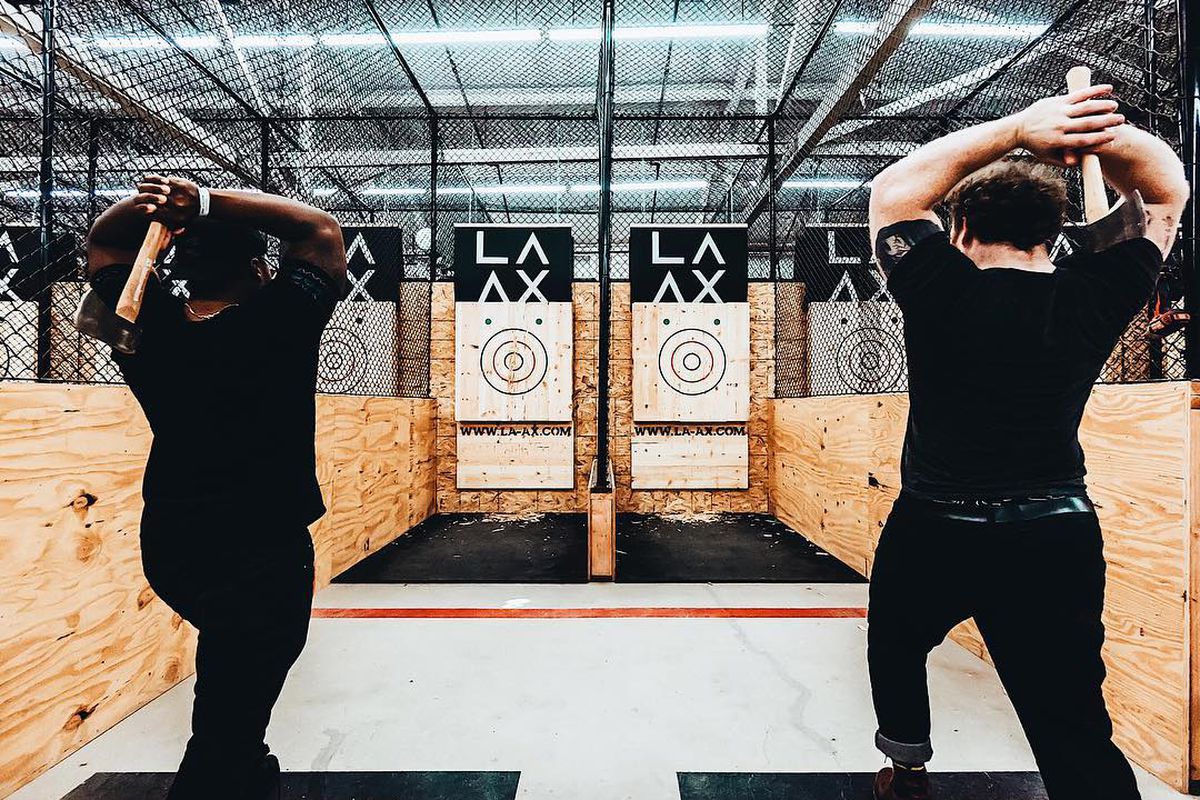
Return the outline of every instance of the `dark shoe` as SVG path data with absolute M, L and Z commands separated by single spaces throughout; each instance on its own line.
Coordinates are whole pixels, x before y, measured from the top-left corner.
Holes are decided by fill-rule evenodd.
M 253 781 L 251 790 L 247 795 L 247 800 L 281 800 L 280 764 L 276 756 L 269 753 L 263 760 Z
M 873 790 L 874 800 L 933 800 L 933 795 L 927 771 L 922 770 L 918 771 L 902 769 L 898 770 L 888 767 L 883 769 L 876 775 Z

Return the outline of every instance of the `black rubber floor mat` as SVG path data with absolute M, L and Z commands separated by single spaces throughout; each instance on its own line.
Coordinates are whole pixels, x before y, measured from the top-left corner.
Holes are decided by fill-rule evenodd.
M 587 540 L 586 519 L 583 514 L 543 514 L 524 517 L 474 514 L 445 514 L 432 517 L 336 578 L 334 583 L 581 583 L 587 580 Z
M 774 517 L 766 514 L 717 514 L 686 517 L 633 514 L 619 514 L 617 522 L 617 581 L 622 582 L 786 582 L 809 583 L 863 583 L 865 578 L 790 529 Z
M 515 798 L 520 772 L 323 772 L 317 773 L 285 772 L 282 777 L 282 800 L 422 800 L 511 800 Z M 65 796 L 64 800 L 158 800 L 165 797 L 173 777 L 171 773 L 98 773 Z
M 874 773 L 679 773 L 678 778 L 681 800 L 870 800 Z M 936 795 L 941 800 L 1046 800 L 1046 794 L 1038 772 L 958 772 L 954 773 L 933 773 L 931 777 Z

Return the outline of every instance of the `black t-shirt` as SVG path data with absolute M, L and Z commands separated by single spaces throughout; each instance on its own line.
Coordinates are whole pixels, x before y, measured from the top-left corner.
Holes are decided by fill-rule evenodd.
M 1060 261 L 1052 274 L 1001 268 L 980 269 L 951 243 L 944 232 L 921 240 L 894 266 L 887 287 L 903 312 L 909 372 L 910 410 L 902 460 L 902 481 L 905 491 L 934 499 L 996 499 L 1083 494 L 1085 467 L 1077 430 L 1091 389 L 1121 333 L 1146 303 L 1163 259 L 1158 247 L 1146 238 L 1133 239 L 1098 254 L 1075 254 Z
M 143 409 L 154 435 L 145 475 L 142 494 L 148 507 L 192 513 L 231 508 L 249 514 L 258 512 L 307 525 L 325 513 L 315 468 L 315 389 L 319 341 L 340 294 L 332 278 L 306 261 L 284 260 L 277 277 L 241 303 L 202 323 L 186 319 L 182 298 L 173 296 L 152 277 L 138 321 L 143 331 L 137 353 L 128 357 L 115 352 L 114 358 Z M 113 309 L 131 267 L 110 266 L 97 272 L 91 283 Z

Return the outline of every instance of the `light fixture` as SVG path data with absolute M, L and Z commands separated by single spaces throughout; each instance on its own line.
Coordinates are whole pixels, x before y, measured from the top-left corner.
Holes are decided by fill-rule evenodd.
M 782 184 L 782 188 L 795 189 L 840 189 L 847 190 L 870 186 L 872 181 L 865 179 L 841 178 L 803 178 L 786 180 Z
M 361 47 L 380 46 L 386 44 L 386 38 L 381 33 L 338 33 L 320 35 L 319 40 L 322 45 L 328 47 Z
M 89 192 L 83 189 L 53 189 L 51 195 L 54 199 L 80 199 L 89 197 Z M 133 196 L 134 192 L 132 189 L 116 188 L 102 188 L 95 191 L 96 196 L 119 198 Z M 38 189 L 6 189 L 2 192 L 9 196 L 24 199 L 39 199 L 41 195 Z
M 668 38 L 737 38 L 760 37 L 766 35 L 770 29 L 769 25 L 758 23 L 728 23 L 722 24 L 687 25 L 626 26 L 614 28 L 613 39 L 626 40 L 638 40 Z M 599 41 L 601 34 L 600 28 L 554 28 L 547 31 L 547 38 L 553 41 Z
M 395 44 L 492 44 L 539 41 L 542 33 L 536 29 L 459 30 L 440 30 L 396 31 L 388 33 Z
M 98 48 L 108 50 L 157 49 L 164 49 L 170 46 L 166 40 L 156 36 L 103 36 L 92 39 L 91 43 Z
M 20 38 L 4 35 L 0 35 L 0 50 L 11 51 L 27 50 L 26 44 Z
M 951 37 L 964 38 L 1032 38 L 1043 34 L 1049 25 L 1023 23 L 1003 24 L 937 22 L 919 22 L 912 26 L 909 32 L 911 36 Z M 866 21 L 843 20 L 834 23 L 834 31 L 851 35 L 869 35 L 876 31 L 878 23 Z
M 417 187 L 369 187 L 359 192 L 364 196 L 415 196 L 425 194 L 425 189 Z
M 305 34 L 251 34 L 247 35 L 238 35 L 233 38 L 233 43 L 240 47 L 268 49 L 273 48 L 304 48 L 314 46 L 317 41 L 315 37 Z
M 177 36 L 172 39 L 175 44 L 185 49 L 214 49 L 220 47 L 221 41 L 219 37 L 213 36 Z

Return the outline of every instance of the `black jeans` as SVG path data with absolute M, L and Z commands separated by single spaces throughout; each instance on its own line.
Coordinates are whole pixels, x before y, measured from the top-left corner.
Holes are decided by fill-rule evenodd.
M 1102 535 L 1095 513 L 1072 513 L 1025 521 L 998 523 L 949 520 L 937 515 L 928 503 L 902 495 L 893 508 L 877 549 L 870 590 L 868 660 L 878 727 L 877 744 L 886 755 L 903 763 L 923 763 L 932 755 L 926 658 L 956 624 L 974 617 L 1031 745 L 1051 800 L 1135 800 L 1140 797 L 1129 764 L 1111 739 L 1112 726 L 1101 690 L 1106 671 L 1100 655 L 1105 633 L 1101 620 L 1105 581 Z
M 264 740 L 271 712 L 288 672 L 306 643 L 311 608 L 314 570 L 312 540 L 305 525 L 265 521 L 231 511 L 186 515 L 147 508 L 143 515 L 141 534 L 143 567 L 153 591 L 199 631 L 191 737 L 169 796 L 170 800 L 249 796 L 268 750 Z

